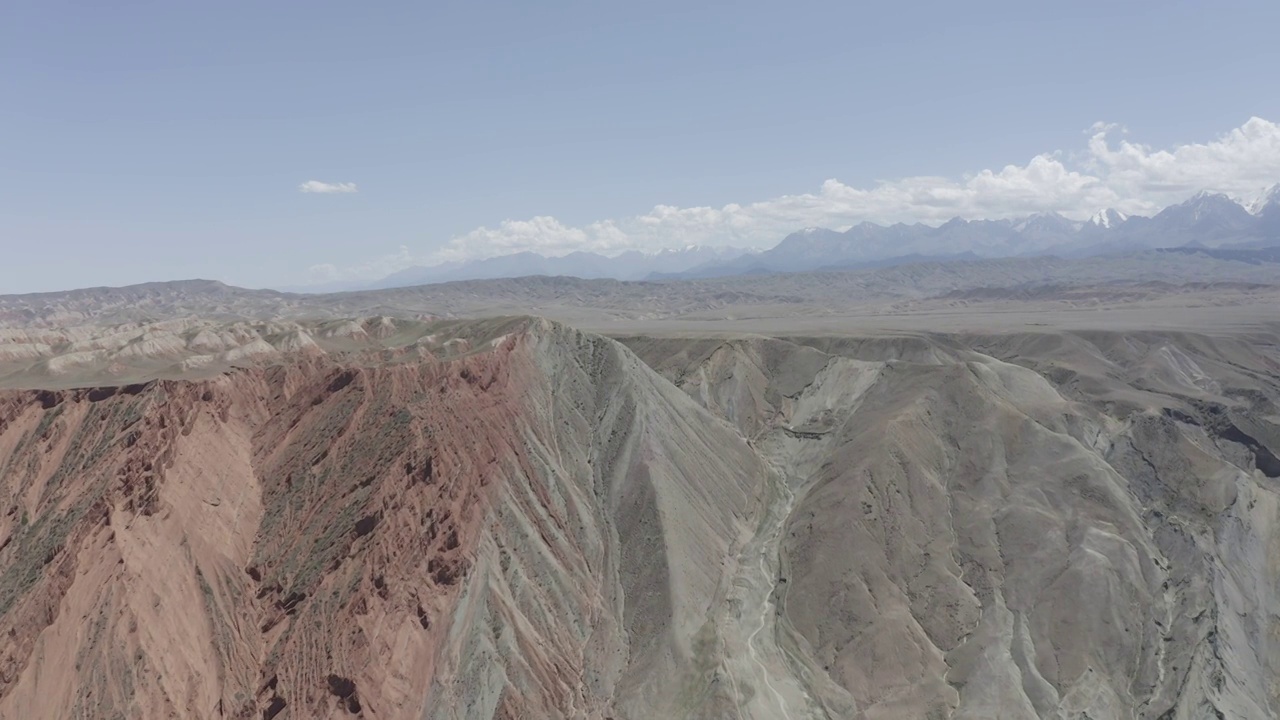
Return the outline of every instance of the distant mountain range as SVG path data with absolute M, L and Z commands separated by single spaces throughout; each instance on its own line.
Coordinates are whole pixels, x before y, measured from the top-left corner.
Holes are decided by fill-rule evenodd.
M 1225 195 L 1202 192 L 1182 203 L 1170 206 L 1151 217 L 1129 216 L 1109 208 L 1085 221 L 1074 221 L 1056 213 L 1042 213 L 1019 219 L 971 220 L 955 218 L 939 226 L 900 223 L 887 226 L 864 222 L 843 231 L 811 227 L 792 234 L 767 251 L 697 245 L 654 253 L 631 251 L 612 257 L 583 251 L 553 258 L 527 251 L 480 260 L 408 268 L 374 282 L 332 284 L 294 289 L 309 292 L 381 289 L 457 281 L 532 276 L 571 276 L 585 279 L 652 280 L 688 279 L 750 274 L 874 268 L 922 262 L 1037 256 L 1083 257 L 1162 248 L 1203 248 L 1241 250 L 1280 246 L 1280 183 L 1246 206 Z
M 1165 208 L 1153 217 L 1127 216 L 1114 210 L 1102 211 L 1086 221 L 1074 221 L 1052 212 L 1019 219 L 991 220 L 953 219 L 939 226 L 897 224 L 888 226 L 865 222 L 842 232 L 823 228 L 810 228 L 791 234 L 770 250 L 724 262 L 710 263 L 662 279 L 710 277 L 744 274 L 881 267 L 912 262 L 1046 255 L 1080 257 L 1161 248 L 1252 249 L 1280 245 L 1280 185 L 1275 186 L 1248 208 L 1222 194 L 1199 193 L 1185 202 Z
M 562 256 L 548 257 L 529 251 L 475 261 L 448 263 L 436 266 L 407 268 L 370 285 L 367 289 L 380 289 L 461 280 L 478 280 L 532 275 L 571 276 L 586 279 L 610 278 L 621 280 L 640 280 L 656 273 L 679 273 L 704 265 L 727 262 L 748 254 L 747 249 L 692 245 L 682 249 L 670 249 L 652 253 L 629 251 L 612 257 L 590 252 L 575 252 Z

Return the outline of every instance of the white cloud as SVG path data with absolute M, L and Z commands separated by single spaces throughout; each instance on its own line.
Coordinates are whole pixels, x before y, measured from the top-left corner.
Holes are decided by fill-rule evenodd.
M 694 244 L 769 247 L 788 234 L 807 226 L 841 228 L 865 221 L 887 224 L 897 222 L 939 224 L 954 217 L 996 219 L 1053 211 L 1080 220 L 1108 207 L 1130 214 L 1151 214 L 1202 189 L 1247 199 L 1280 179 L 1280 125 L 1256 117 L 1216 139 L 1158 150 L 1126 139 L 1113 142 L 1113 136 L 1127 134 L 1122 125 L 1099 122 L 1088 129 L 1086 148 L 1073 153 L 1045 152 L 1023 164 L 984 170 L 959 178 L 917 176 L 879 182 L 869 188 L 857 188 L 833 179 L 825 180 L 816 192 L 783 196 L 747 204 L 730 204 L 719 208 L 658 206 L 644 214 L 573 227 L 547 216 L 504 221 L 493 227 L 482 227 L 450 240 L 442 249 L 418 257 L 406 252 L 381 258 L 363 267 L 365 273 L 390 264 L 427 264 L 480 258 L 523 251 L 555 255 L 581 250 L 610 254 L 632 249 L 651 251 Z M 355 267 L 339 274 L 352 277 Z
M 347 193 L 354 193 L 358 192 L 355 183 L 327 183 L 315 180 L 310 180 L 300 184 L 298 188 L 301 193 L 319 193 L 324 194 Z
M 1115 148 L 1111 147 L 1105 130 L 1094 133 L 1090 138 L 1086 167 L 1104 180 L 1114 193 L 1138 212 L 1156 210 L 1202 189 L 1225 193 L 1237 198 L 1249 197 L 1260 189 L 1280 181 L 1280 125 L 1256 117 L 1212 142 L 1181 145 L 1170 150 L 1154 150 L 1147 146 L 1122 140 Z
M 318 284 L 334 282 L 367 279 L 379 279 L 407 267 L 421 263 L 422 259 L 415 257 L 407 246 L 401 245 L 397 252 L 376 257 L 354 266 L 341 268 L 331 263 L 314 264 L 308 268 L 305 283 L 310 284 Z

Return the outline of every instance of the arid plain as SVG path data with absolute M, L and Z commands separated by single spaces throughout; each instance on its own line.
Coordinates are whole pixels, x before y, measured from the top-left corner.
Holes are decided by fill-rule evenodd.
M 1147 253 L 1122 258 L 922 264 L 872 271 L 652 283 L 530 278 L 315 296 L 244 290 L 201 281 L 0 297 L 0 717 L 397 718 L 1270 718 L 1280 710 L 1280 277 L 1277 266 Z

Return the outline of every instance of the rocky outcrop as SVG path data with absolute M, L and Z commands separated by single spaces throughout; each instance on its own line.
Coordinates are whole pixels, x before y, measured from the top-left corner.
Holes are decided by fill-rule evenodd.
M 1133 718 L 1272 717 L 1280 708 L 1276 693 L 1280 523 L 1280 343 L 1274 335 L 1082 332 L 707 339 L 632 337 L 621 343 L 545 321 L 511 318 L 477 322 L 345 321 L 309 325 L 194 321 L 58 340 L 30 333 L 22 341 L 99 354 L 154 341 L 158 357 L 136 354 L 123 382 L 0 391 L 0 717 L 417 718 L 898 718 Z M 237 368 L 216 361 L 187 377 L 170 376 L 170 364 L 262 344 L 272 351 Z
M 1280 383 L 1275 337 L 1091 332 L 968 336 L 732 340 L 690 355 L 685 341 L 627 340 L 630 345 L 696 399 L 755 435 L 754 446 L 785 470 L 787 519 L 778 540 L 772 602 L 779 619 L 753 648 L 778 658 L 769 682 L 779 691 L 772 716 L 1015 718 L 1147 718 L 1272 717 L 1280 710 L 1275 683 L 1280 661 L 1274 642 L 1280 567 L 1274 560 L 1280 496 L 1273 478 Z M 802 358 L 818 351 L 800 379 L 771 369 L 768 357 Z M 754 670 L 745 665 L 738 670 L 750 683 Z
M 0 402 L 0 456 L 4 462 L 0 544 L 0 714 L 6 717 L 430 717 L 637 716 L 657 712 L 697 712 L 703 648 L 695 640 L 708 612 L 725 592 L 723 559 L 746 532 L 764 467 L 729 425 L 706 413 L 615 343 L 536 320 L 513 326 L 454 328 L 488 349 L 451 360 L 341 366 L 322 356 L 198 381 L 161 381 L 117 389 L 8 392 Z

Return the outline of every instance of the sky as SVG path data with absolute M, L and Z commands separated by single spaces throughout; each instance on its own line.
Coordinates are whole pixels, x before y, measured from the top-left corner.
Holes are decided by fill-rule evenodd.
M 1011 216 L 1049 210 L 1080 218 L 1108 206 L 1146 215 L 1204 188 L 1242 197 L 1280 180 L 1279 2 L 1188 2 L 618 3 L 291 2 L 79 2 L 8 0 L 0 5 L 0 294 L 199 277 L 255 288 L 380 277 L 403 267 L 527 250 L 558 254 L 580 249 L 611 253 L 705 243 L 765 248 L 804 226 Z

